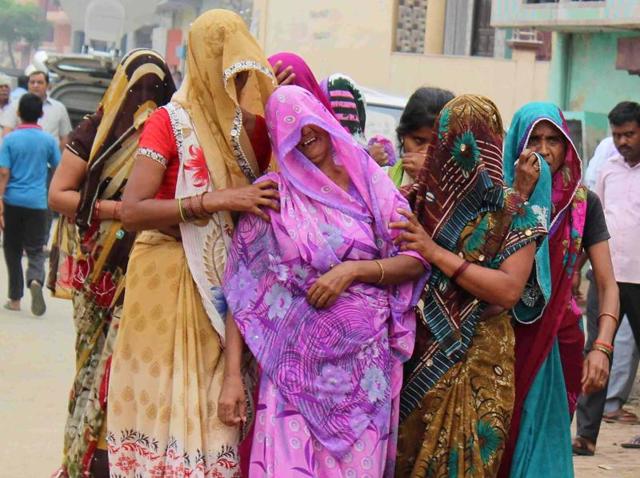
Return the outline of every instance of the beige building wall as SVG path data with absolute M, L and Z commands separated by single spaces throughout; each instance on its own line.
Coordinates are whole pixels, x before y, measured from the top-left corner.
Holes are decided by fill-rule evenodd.
M 511 60 L 479 57 L 397 53 L 393 52 L 396 1 L 389 0 L 254 0 L 253 30 L 268 55 L 281 51 L 291 51 L 303 56 L 319 79 L 335 72 L 347 73 L 359 84 L 393 94 L 408 96 L 419 86 L 435 86 L 449 89 L 456 93 L 479 93 L 492 98 L 500 109 L 507 125 L 516 110 L 525 102 L 547 99 L 549 62 L 536 62 L 533 52 L 515 52 Z M 430 43 L 428 30 L 426 45 L 438 44 L 441 39 Z M 442 36 L 442 28 L 432 33 Z M 429 0 L 441 3 L 446 0 Z

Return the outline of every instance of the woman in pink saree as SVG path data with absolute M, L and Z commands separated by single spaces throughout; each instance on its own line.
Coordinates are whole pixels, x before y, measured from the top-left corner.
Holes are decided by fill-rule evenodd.
M 261 179 L 278 183 L 280 212 L 268 211 L 270 222 L 244 215 L 238 223 L 225 274 L 225 294 L 233 320 L 227 319 L 226 379 L 219 405 L 219 415 L 226 423 L 239 423 L 245 418 L 244 391 L 240 377 L 242 338 L 256 358 L 261 370 L 255 426 L 248 476 L 327 477 L 380 477 L 393 475 L 398 419 L 398 397 L 402 380 L 402 364 L 413 352 L 415 319 L 413 308 L 423 285 L 411 283 L 424 277 L 427 266 L 413 253 L 400 253 L 392 241 L 397 234 L 388 229 L 389 222 L 405 220 L 396 210 L 408 206 L 388 177 L 331 114 L 311 93 L 297 86 L 282 86 L 273 93 L 267 104 L 267 125 L 281 172 L 268 174 Z

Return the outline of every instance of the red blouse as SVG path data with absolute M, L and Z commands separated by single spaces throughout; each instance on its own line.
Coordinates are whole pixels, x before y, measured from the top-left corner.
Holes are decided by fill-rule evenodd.
M 175 190 L 178 174 L 179 158 L 168 112 L 163 108 L 158 108 L 149 118 L 146 122 L 139 143 L 139 148 L 150 150 L 164 159 L 166 164 L 166 168 L 161 185 L 155 197 L 157 199 L 173 199 L 175 195 Z M 271 154 L 271 148 L 267 133 L 266 123 L 263 117 L 257 116 L 253 133 L 249 138 L 255 153 L 261 173 L 265 171 L 269 165 Z

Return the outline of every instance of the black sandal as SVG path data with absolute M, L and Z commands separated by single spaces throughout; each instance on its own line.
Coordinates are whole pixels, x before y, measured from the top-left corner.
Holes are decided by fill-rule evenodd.
M 638 436 L 633 437 L 630 441 L 622 443 L 621 447 L 629 449 L 640 449 L 640 435 L 636 435 Z

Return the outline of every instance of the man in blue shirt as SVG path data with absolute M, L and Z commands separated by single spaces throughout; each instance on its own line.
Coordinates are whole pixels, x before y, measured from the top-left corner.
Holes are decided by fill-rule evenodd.
M 4 235 L 3 247 L 9 278 L 9 300 L 4 307 L 10 310 L 20 310 L 20 303 L 24 289 L 24 280 L 21 260 L 24 250 L 28 256 L 27 281 L 32 297 L 31 311 L 35 315 L 43 315 L 46 309 L 42 291 L 45 276 L 44 265 L 46 256 L 44 250 L 47 233 L 47 175 L 48 167 L 55 168 L 60 160 L 60 153 L 56 139 L 48 133 L 44 132 L 37 123 L 43 112 L 43 101 L 38 95 L 27 93 L 20 98 L 18 109 L 21 124 L 12 132 L 5 137 L 0 150 L 0 227 Z

